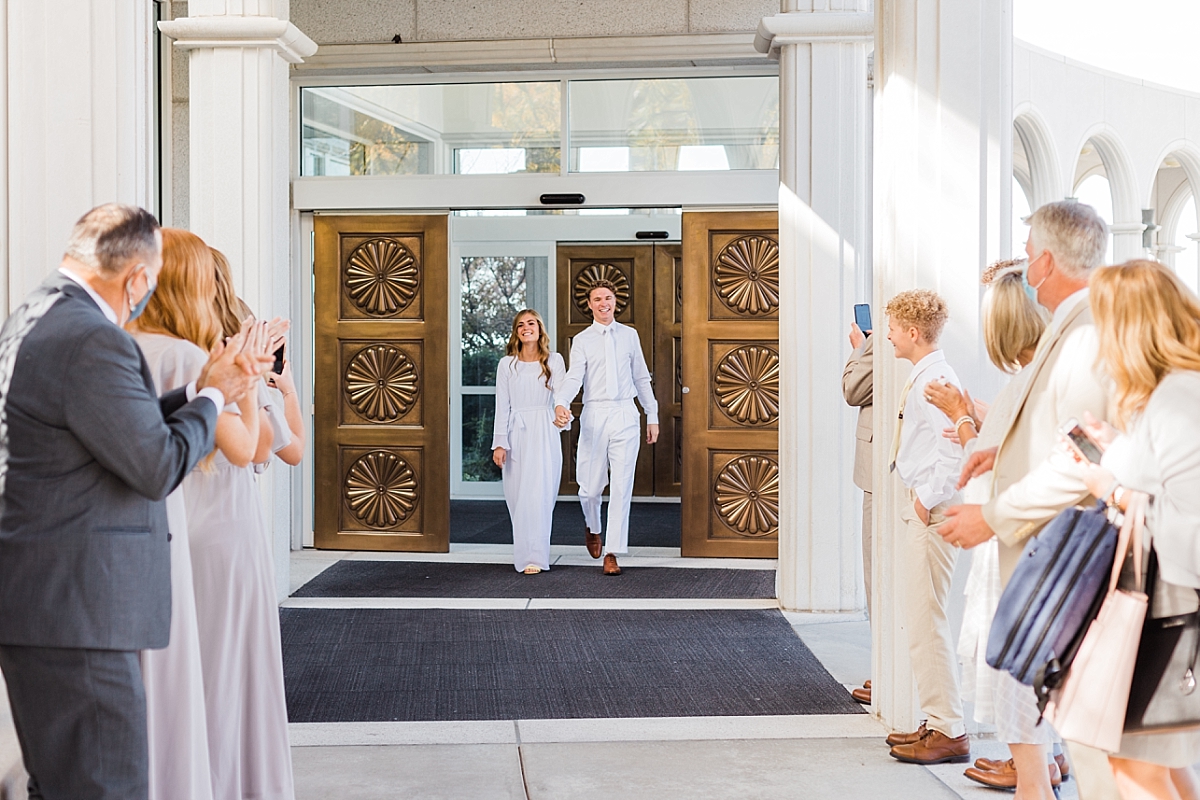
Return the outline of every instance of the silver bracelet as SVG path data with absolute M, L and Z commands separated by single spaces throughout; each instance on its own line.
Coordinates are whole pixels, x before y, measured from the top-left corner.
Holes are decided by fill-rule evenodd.
M 973 418 L 968 415 L 964 415 L 957 420 L 954 425 L 955 432 L 965 423 L 970 423 L 973 429 L 975 428 L 975 424 Z

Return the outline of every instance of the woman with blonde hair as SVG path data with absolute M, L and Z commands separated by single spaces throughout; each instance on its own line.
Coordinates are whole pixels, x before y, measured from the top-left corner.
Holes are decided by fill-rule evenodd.
M 172 600 L 169 646 L 164 649 L 143 651 L 140 657 L 146 694 L 149 749 L 149 800 L 211 800 L 212 792 L 201 657 L 184 491 L 180 486 L 166 500 L 170 537 Z M 159 394 L 183 386 L 196 379 L 207 360 L 207 351 L 224 337 L 211 303 L 215 284 L 208 247 L 198 237 L 186 231 L 163 228 L 163 263 L 156 290 L 143 312 L 130 327 L 147 360 Z M 216 432 L 217 448 L 230 463 L 249 464 L 258 436 L 257 424 L 245 412 L 255 404 L 252 394 L 239 405 L 244 414 L 221 413 Z M 259 348 L 265 353 L 267 345 L 263 331 L 258 330 Z M 196 469 L 211 469 L 211 456 Z
M 497 368 L 493 460 L 503 471 L 504 492 L 513 528 L 514 568 L 527 574 L 536 574 L 549 568 L 550 537 L 562 466 L 561 429 L 556 427 L 553 396 L 565 378 L 566 370 L 562 356 L 549 350 L 549 340 L 541 316 L 531 308 L 516 314 L 506 351 Z
M 1089 299 L 1098 334 L 1100 361 L 1114 383 L 1116 427 L 1087 419 L 1088 432 L 1105 448 L 1101 465 L 1084 465 L 1088 487 L 1096 497 L 1124 507 L 1128 489 L 1147 493 L 1151 499 L 1146 525 L 1157 557 L 1158 573 L 1152 610 L 1167 596 L 1186 598 L 1194 609 L 1200 585 L 1200 413 L 1200 301 L 1169 269 L 1153 261 L 1136 260 L 1096 270 L 1091 276 Z M 1190 766 L 1200 760 L 1200 727 L 1175 732 L 1127 734 L 1109 761 L 1124 800 L 1196 798 L 1200 794 Z
M 997 542 L 994 538 L 973 549 L 972 566 L 967 580 L 965 609 L 958 650 L 963 666 L 964 697 L 973 693 L 975 720 L 996 726 L 997 738 L 1008 743 L 1013 758 L 999 761 L 980 759 L 965 773 L 968 778 L 994 788 L 1015 789 L 1018 800 L 1050 800 L 1068 764 L 1058 756 L 1048 765 L 1046 747 L 1056 742 L 1051 726 L 1037 724 L 1040 716 L 1033 691 L 1006 674 L 986 665 L 987 636 L 1003 590 Z M 928 385 L 929 400 L 958 424 L 953 432 L 968 449 L 997 446 L 1000 430 L 986 424 L 986 416 L 1008 417 L 1027 380 L 1020 371 L 1031 362 L 1047 322 L 1045 312 L 1026 294 L 1024 275 L 1026 261 L 1022 259 L 993 263 L 981 278 L 987 288 L 982 305 L 982 332 L 989 359 L 998 369 L 1015 376 L 1000 392 L 990 410 L 952 386 Z M 990 474 L 972 480 L 964 489 L 964 502 L 987 502 L 991 492 Z
M 236 463 L 217 455 L 213 469 L 192 472 L 184 481 L 195 580 L 194 585 L 202 658 L 214 800 L 294 800 L 271 533 L 267 527 L 256 478 L 256 466 L 266 463 L 273 453 L 291 442 L 287 425 L 274 422 L 265 382 L 261 383 L 256 397 L 252 395 L 240 413 L 253 424 L 255 436 L 249 459 Z M 214 317 L 227 329 L 250 317 L 238 305 L 226 259 L 213 251 L 207 263 L 216 283 L 210 297 Z M 277 348 L 287 323 L 271 322 L 272 349 Z

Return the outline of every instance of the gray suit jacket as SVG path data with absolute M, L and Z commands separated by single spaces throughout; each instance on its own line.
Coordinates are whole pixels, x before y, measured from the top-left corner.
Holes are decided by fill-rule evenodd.
M 184 389 L 157 398 L 148 366 L 133 338 L 108 320 L 85 290 L 63 275 L 46 281 L 62 292 L 20 343 L 4 408 L 9 455 L 0 522 L 0 644 L 51 647 L 126 650 L 163 647 L 168 643 L 171 595 L 167 522 L 164 499 L 213 447 L 218 410 L 207 398 L 187 402 Z
M 869 334 L 864 343 L 852 352 L 845 366 L 842 381 L 844 398 L 848 405 L 859 407 L 857 427 L 853 479 L 855 485 L 867 492 L 872 491 L 873 390 L 873 344 L 874 336 Z

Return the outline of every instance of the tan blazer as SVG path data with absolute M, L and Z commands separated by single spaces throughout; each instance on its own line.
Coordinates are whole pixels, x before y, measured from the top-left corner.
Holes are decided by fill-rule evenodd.
M 1007 419 L 986 418 L 984 426 L 999 425 L 1002 432 L 993 474 L 992 499 L 982 507 L 983 516 L 1000 540 L 1001 578 L 1006 584 L 1026 540 L 1059 512 L 1089 496 L 1079 466 L 1059 445 L 1059 427 L 1070 418 L 1082 420 L 1086 411 L 1101 419 L 1107 418 L 1109 381 L 1097 368 L 1098 336 L 1086 297 L 1070 311 L 1060 325 L 1045 332 L 1032 362 L 1027 368 L 1030 377 Z
M 873 386 L 873 334 L 868 336 L 863 344 L 852 352 L 845 366 L 842 381 L 844 398 L 847 404 L 860 408 L 857 425 L 853 479 L 856 486 L 867 492 L 872 492 Z

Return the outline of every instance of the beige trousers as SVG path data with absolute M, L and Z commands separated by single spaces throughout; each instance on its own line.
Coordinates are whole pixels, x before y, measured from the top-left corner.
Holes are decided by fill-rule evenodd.
M 954 739 L 965 734 L 963 708 L 959 689 L 957 661 L 947 613 L 948 597 L 959 549 L 945 542 L 935 529 L 943 522 L 945 509 L 961 501 L 958 495 L 930 511 L 930 524 L 926 525 L 919 520 L 913 506 L 916 497 L 911 490 L 906 490 L 907 501 L 901 515 L 907 540 L 900 549 L 904 555 L 904 611 L 913 672 L 916 679 L 919 702 L 928 727 Z
M 862 548 L 862 558 L 865 590 L 868 616 L 869 621 L 873 617 L 872 612 L 872 516 L 873 499 L 871 491 L 864 491 L 862 510 L 861 538 Z

